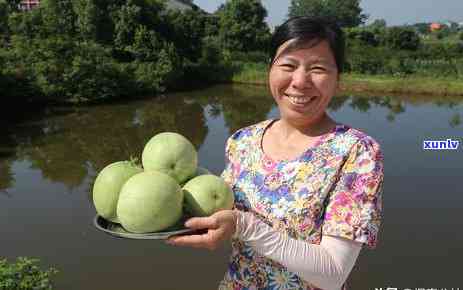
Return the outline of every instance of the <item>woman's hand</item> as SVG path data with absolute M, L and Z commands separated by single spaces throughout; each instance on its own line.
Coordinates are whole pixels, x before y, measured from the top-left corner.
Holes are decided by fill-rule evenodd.
M 185 226 L 192 229 L 201 230 L 207 230 L 207 232 L 203 234 L 174 236 L 169 238 L 166 242 L 168 244 L 178 246 L 187 246 L 197 248 L 203 248 L 211 250 L 217 249 L 223 241 L 228 240 L 235 233 L 237 217 L 236 213 L 232 210 L 221 210 L 208 217 L 195 217 L 186 221 Z

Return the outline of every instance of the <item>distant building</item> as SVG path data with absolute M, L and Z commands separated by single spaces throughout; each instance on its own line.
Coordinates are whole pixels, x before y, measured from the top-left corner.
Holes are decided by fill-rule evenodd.
M 22 0 L 20 4 L 19 4 L 21 9 L 24 10 L 30 10 L 36 7 L 40 4 L 40 0 Z
M 439 23 L 431 23 L 430 26 L 430 31 L 432 32 L 437 31 L 441 29 L 442 29 L 443 25 Z

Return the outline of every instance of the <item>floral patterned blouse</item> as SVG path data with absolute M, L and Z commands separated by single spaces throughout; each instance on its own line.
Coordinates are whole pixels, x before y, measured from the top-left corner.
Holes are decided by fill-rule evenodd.
M 276 120 L 267 120 L 239 130 L 227 140 L 226 149 L 227 165 L 221 177 L 232 186 L 235 196 L 235 207 L 240 210 L 251 212 L 268 225 L 292 238 L 320 245 L 322 235 L 337 236 L 364 243 L 372 250 L 376 247 L 382 209 L 383 157 L 379 144 L 371 137 L 360 131 L 343 124 L 337 124 L 335 128 L 320 138 L 318 142 L 297 158 L 289 161 L 274 161 L 263 152 L 261 144 L 264 131 Z M 318 288 L 289 271 L 282 265 L 257 253 L 238 238 L 234 238 L 227 272 L 218 289 L 296 289 L 317 290 Z

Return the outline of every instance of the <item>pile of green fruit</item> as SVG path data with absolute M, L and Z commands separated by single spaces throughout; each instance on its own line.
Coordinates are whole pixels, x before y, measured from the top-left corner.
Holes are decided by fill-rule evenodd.
M 177 133 L 163 132 L 152 137 L 145 146 L 142 153 L 142 167 L 133 161 L 118 161 L 107 166 L 98 174 L 93 187 L 93 201 L 98 215 L 114 223 L 119 223 L 127 231 L 135 233 L 145 233 L 162 231 L 174 225 L 185 216 L 208 216 L 220 210 L 233 208 L 234 199 L 233 193 L 230 187 L 219 177 L 212 174 L 206 169 L 198 166 L 198 156 L 193 144 L 185 137 Z

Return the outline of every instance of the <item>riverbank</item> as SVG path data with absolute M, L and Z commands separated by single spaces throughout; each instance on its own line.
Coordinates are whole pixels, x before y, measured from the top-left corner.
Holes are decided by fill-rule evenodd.
M 409 97 L 439 98 L 446 97 L 459 99 L 463 98 L 463 80 L 455 77 L 445 77 L 433 78 L 425 76 L 411 75 L 406 76 L 376 75 L 345 73 L 341 77 L 340 94 L 345 95 L 372 96 L 395 96 L 405 99 Z M 214 65 L 193 65 L 186 67 L 183 75 L 166 88 L 164 93 L 169 93 L 196 90 L 218 84 L 238 84 L 267 86 L 268 70 L 267 65 L 263 63 L 251 63 L 233 62 L 233 63 Z M 21 92 L 28 92 L 29 86 L 20 87 L 15 89 L 20 93 L 15 93 L 10 103 L 22 108 L 31 107 L 35 110 L 39 106 L 47 107 L 57 105 L 98 104 L 112 102 L 124 102 L 128 99 L 142 99 L 148 96 L 152 97 L 163 93 L 138 94 L 129 89 L 125 90 L 125 94 L 121 95 L 107 96 L 91 95 L 87 98 L 59 98 L 51 99 L 42 97 L 36 98 L 22 96 Z M 120 87 L 128 87 L 131 83 L 124 84 L 121 80 Z M 11 105 L 6 113 L 16 114 L 16 110 L 10 111 Z M 133 92 L 132 96 L 126 92 Z
M 345 93 L 356 93 L 382 95 L 386 94 L 403 95 L 407 95 L 411 94 L 416 95 L 451 96 L 463 96 L 463 80 L 454 78 L 449 78 L 441 77 L 437 78 L 423 77 L 415 75 L 403 76 L 376 75 L 351 74 L 347 73 L 342 75 L 341 80 L 341 90 Z M 236 70 L 231 79 L 232 83 L 237 83 L 263 85 L 267 85 L 267 68 L 265 64 L 252 64 L 248 63 L 242 65 L 240 70 Z

